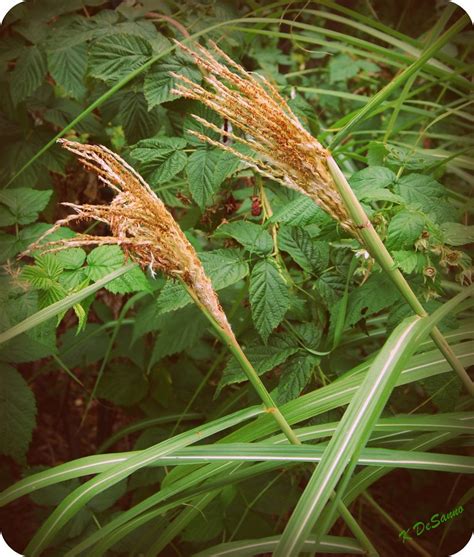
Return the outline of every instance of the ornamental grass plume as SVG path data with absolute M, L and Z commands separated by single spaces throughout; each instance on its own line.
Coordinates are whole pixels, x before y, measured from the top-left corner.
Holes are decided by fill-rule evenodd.
M 171 277 L 179 279 L 184 283 L 190 293 L 209 313 L 227 335 L 233 335 L 230 325 L 219 303 L 217 296 L 194 249 L 166 207 L 139 174 L 117 155 L 103 146 L 82 144 L 60 138 L 59 143 L 66 149 L 75 155 L 86 169 L 94 172 L 102 183 L 115 191 L 116 195 L 110 204 L 101 205 L 62 203 L 73 209 L 75 213 L 59 221 L 21 255 L 25 255 L 37 249 L 52 251 L 80 246 L 114 244 L 121 246 L 128 257 L 153 273 L 158 270 Z M 109 225 L 111 236 L 95 236 L 87 234 L 79 234 L 73 238 L 54 241 L 39 245 L 43 239 L 59 228 L 73 221 L 96 220 Z
M 220 115 L 241 131 L 243 136 L 224 130 L 197 115 L 192 115 L 203 126 L 251 149 L 256 155 L 243 154 L 227 143 L 222 143 L 194 130 L 188 131 L 201 140 L 230 152 L 261 174 L 310 197 L 346 229 L 358 237 L 358 230 L 350 218 L 325 161 L 330 153 L 303 127 L 284 99 L 273 85 L 263 77 L 252 75 L 220 50 L 215 43 L 209 42 L 215 54 L 197 44 L 193 50 L 178 42 L 179 47 L 190 55 L 201 70 L 208 90 L 183 75 L 172 73 L 177 82 L 174 92 L 186 98 L 198 100 Z
M 265 78 L 251 74 L 230 58 L 211 41 L 210 45 L 215 54 L 198 44 L 191 49 L 176 41 L 180 48 L 192 58 L 202 72 L 207 89 L 183 75 L 172 73 L 177 83 L 173 91 L 183 97 L 199 101 L 229 121 L 242 135 L 223 129 L 197 115 L 193 117 L 206 128 L 249 148 L 254 154 L 241 153 L 227 142 L 223 143 L 194 130 L 187 131 L 201 140 L 230 152 L 265 176 L 310 197 L 324 210 L 334 218 L 364 246 L 394 283 L 414 312 L 423 317 L 427 314 L 374 228 L 342 172 L 330 154 L 301 124 L 277 89 Z M 463 366 L 439 330 L 435 326 L 431 333 L 434 342 L 457 373 L 470 394 L 474 396 L 474 385 Z
M 82 144 L 61 139 L 62 146 L 74 154 L 86 169 L 96 173 L 101 182 L 117 193 L 109 205 L 79 205 L 71 203 L 62 203 L 74 209 L 75 213 L 59 221 L 21 255 L 25 255 L 39 248 L 49 251 L 79 246 L 113 244 L 120 245 L 128 256 L 142 267 L 161 271 L 166 275 L 181 280 L 192 298 L 208 318 L 225 344 L 238 361 L 270 414 L 291 443 L 299 444 L 299 441 L 239 345 L 210 281 L 194 249 L 163 203 L 139 174 L 117 155 L 103 146 Z M 111 236 L 96 236 L 81 234 L 72 238 L 41 244 L 42 240 L 59 228 L 72 222 L 82 220 L 95 220 L 107 224 L 111 231 Z

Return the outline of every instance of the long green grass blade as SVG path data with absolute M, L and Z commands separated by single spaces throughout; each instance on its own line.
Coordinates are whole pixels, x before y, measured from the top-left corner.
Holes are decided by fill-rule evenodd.
M 26 548 L 26 554 L 33 556 L 39 555 L 59 530 L 90 500 L 95 496 L 141 468 L 145 467 L 160 457 L 170 453 L 175 450 L 191 444 L 262 414 L 264 410 L 258 407 L 252 407 L 235 413 L 198 428 L 195 428 L 149 448 L 104 472 L 82 485 L 63 500 L 37 532 Z
M 334 149 L 354 128 L 384 100 L 393 92 L 404 84 L 404 82 L 417 72 L 421 68 L 425 65 L 428 60 L 454 36 L 462 30 L 468 23 L 468 16 L 463 16 L 432 44 L 423 53 L 420 57 L 375 95 L 372 98 L 357 114 L 347 125 L 336 134 L 329 146 L 330 149 Z
M 197 553 L 194 557 L 247 557 L 267 553 L 271 553 L 275 548 L 279 540 L 278 536 L 267 537 L 254 540 L 245 540 L 221 544 Z M 366 552 L 354 539 L 334 536 L 325 536 L 321 541 L 317 542 L 314 537 L 310 536 L 303 545 L 303 552 L 316 552 L 336 554 L 342 553 L 360 555 Z
M 112 446 L 118 441 L 124 437 L 133 433 L 155 426 L 175 422 L 179 420 L 186 421 L 198 420 L 202 418 L 202 414 L 195 412 L 189 412 L 185 414 L 175 414 L 153 418 L 149 418 L 137 421 L 118 430 L 105 440 L 97 449 L 97 454 L 102 453 Z
M 81 458 L 29 476 L 21 480 L 0 493 L 0 507 L 5 505 L 18 498 L 48 486 L 71 479 L 99 473 L 109 469 L 113 466 L 126 460 L 141 451 L 130 451 L 130 452 L 94 455 Z M 282 448 L 274 445 L 287 444 L 286 436 L 278 435 L 259 445 L 239 444 L 212 445 L 205 449 L 199 447 L 178 451 L 156 460 L 151 466 L 162 466 L 166 464 L 179 464 L 179 454 L 189 458 L 195 450 L 195 456 L 206 449 L 209 455 L 222 455 L 234 448 L 235 460 L 245 460 L 244 449 L 248 451 L 247 457 L 259 450 L 267 451 L 270 456 L 276 456 L 279 461 L 286 454 L 290 460 L 309 461 L 314 457 L 319 462 L 323 447 L 308 446 L 296 447 L 303 457 L 299 459 L 292 448 L 287 446 Z M 409 432 L 443 431 L 470 434 L 474 434 L 474 425 L 465 419 L 470 417 L 471 413 L 446 413 L 442 415 L 401 415 L 394 417 L 380 419 L 373 431 L 381 434 L 378 441 L 384 437 Z M 322 425 L 304 427 L 295 430 L 300 440 L 307 442 L 331 436 L 337 428 L 338 421 Z M 384 457 L 403 459 L 407 457 L 402 450 L 400 454 L 386 453 Z M 360 459 L 369 459 L 371 454 L 363 452 Z M 448 458 L 447 462 L 449 466 L 450 455 L 441 455 Z M 439 458 L 432 461 L 438 466 Z M 273 447 L 268 447 L 266 443 L 274 443 Z M 424 455 L 430 460 L 432 455 Z M 378 456 L 373 452 L 372 457 Z
M 236 482 L 239 476 L 234 464 L 211 464 L 205 467 L 191 468 L 185 472 L 183 468 L 173 470 L 167 477 L 159 492 L 149 497 L 134 507 L 123 513 L 74 548 L 67 556 L 72 557 L 93 546 L 112 532 L 122 528 L 126 523 L 152 507 L 169 498 L 194 487 L 204 481 L 212 479 L 220 474 L 224 474 L 223 486 L 229 483 L 229 474 Z M 349 403 L 353 395 L 358 389 L 369 366 L 364 363 L 358 373 L 350 374 L 334 383 L 304 396 L 283 406 L 286 415 L 292 424 L 302 421 Z M 447 373 L 451 368 L 437 350 L 416 356 L 411 359 L 410 366 L 406 368 L 399 379 L 398 384 L 404 384 L 440 373 Z M 222 442 L 246 442 L 258 439 L 276 430 L 276 424 L 267 416 L 263 416 L 252 423 L 227 436 Z M 452 347 L 459 358 L 467 365 L 467 361 L 474 364 L 474 343 L 463 343 Z M 255 472 L 249 472 L 250 476 L 256 473 L 255 466 L 261 466 L 265 472 L 274 465 L 265 463 L 253 466 Z M 321 426 L 324 434 L 329 435 L 335 429 L 324 431 L 325 426 Z M 150 520 L 161 513 L 150 514 L 146 519 Z M 428 354 L 432 360 L 428 363 L 424 360 Z M 466 424 L 465 417 L 459 420 Z M 302 441 L 307 440 L 303 432 Z M 287 441 L 280 435 L 281 442 Z M 248 472 L 242 471 L 245 478 Z M 446 435 L 456 435 L 447 432 Z
M 25 332 L 72 307 L 100 289 L 116 278 L 120 277 L 133 268 L 135 264 L 130 263 L 106 275 L 93 284 L 75 293 L 71 294 L 65 298 L 48 306 L 32 315 L 4 332 L 0 333 L 0 344 L 1 344 Z
M 415 350 L 420 340 L 461 302 L 474 292 L 474 288 L 469 288 L 445 304 L 430 316 L 421 318 L 417 316 L 406 319 L 392 333 L 370 368 L 359 389 L 354 396 L 324 454 L 322 460 L 310 480 L 282 535 L 279 543 L 274 553 L 275 557 L 284 557 L 288 555 L 297 555 L 330 498 L 339 480 L 351 461 L 353 467 L 360 451 L 366 444 L 371 432 L 393 389 L 404 364 Z

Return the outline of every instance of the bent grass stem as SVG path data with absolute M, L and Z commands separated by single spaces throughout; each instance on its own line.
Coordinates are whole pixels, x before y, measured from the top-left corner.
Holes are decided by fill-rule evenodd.
M 414 312 L 421 317 L 428 315 L 422 304 L 418 299 L 398 267 L 367 216 L 363 208 L 333 157 L 329 155 L 327 162 L 329 170 L 346 207 L 353 221 L 358 228 L 359 234 L 371 256 L 375 259 L 394 284 Z M 457 374 L 470 395 L 474 397 L 474 385 L 463 366 L 452 350 L 444 337 L 436 326 L 431 333 L 431 337 L 438 348 Z
M 181 281 L 188 293 L 207 318 L 221 340 L 237 360 L 260 398 L 267 411 L 273 418 L 276 422 L 279 428 L 293 445 L 300 445 L 302 444 L 281 412 L 250 362 L 243 351 L 235 336 L 229 334 L 221 327 L 196 296 L 192 289 L 183 281 Z M 351 514 L 345 505 L 341 500 L 337 500 L 337 510 L 345 522 L 356 538 L 367 551 L 368 556 L 375 557 L 377 554 L 372 544 Z

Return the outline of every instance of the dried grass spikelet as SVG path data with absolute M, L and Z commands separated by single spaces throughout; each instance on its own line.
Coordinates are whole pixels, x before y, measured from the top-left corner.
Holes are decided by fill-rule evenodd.
M 117 155 L 101 145 L 86 145 L 62 139 L 58 142 L 76 156 L 85 168 L 97 174 L 101 182 L 114 190 L 117 194 L 109 205 L 100 205 L 62 203 L 74 210 L 74 214 L 58 221 L 22 255 L 28 254 L 37 249 L 52 251 L 78 246 L 115 244 L 121 246 L 128 257 L 153 272 L 158 269 L 168 276 L 182 280 L 188 287 L 194 296 L 206 309 L 225 332 L 233 336 L 230 325 L 219 303 L 217 295 L 194 249 L 166 207 L 139 174 Z M 95 220 L 107 224 L 111 229 L 112 236 L 94 236 L 86 234 L 80 234 L 72 238 L 40 244 L 44 238 L 59 228 L 72 222 L 84 220 Z
M 188 131 L 201 140 L 231 152 L 261 174 L 310 197 L 345 228 L 357 236 L 358 232 L 347 212 L 326 164 L 326 158 L 330 153 L 312 136 L 306 131 L 283 98 L 272 84 L 262 77 L 256 78 L 235 62 L 211 42 L 211 46 L 216 55 L 198 44 L 193 51 L 178 42 L 180 47 L 191 56 L 204 74 L 204 80 L 210 88 L 206 89 L 180 74 L 172 74 L 177 81 L 174 92 L 186 98 L 198 100 L 222 116 L 244 134 L 239 135 L 223 130 L 197 115 L 193 117 L 205 127 L 252 149 L 256 156 L 244 155 L 226 143 L 222 143 L 193 130 Z

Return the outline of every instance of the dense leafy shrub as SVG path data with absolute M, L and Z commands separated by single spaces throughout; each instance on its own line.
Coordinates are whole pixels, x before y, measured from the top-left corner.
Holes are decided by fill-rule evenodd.
M 4 485 L 2 504 L 29 493 L 1 519 L 5 537 L 19 551 L 29 544 L 27 553 L 83 554 L 218 555 L 218 543 L 235 542 L 235 556 L 272 552 L 292 513 L 304 524 L 307 518 L 301 498 L 315 467 L 311 460 L 322 456 L 349 403 L 370 392 L 365 379 L 385 373 L 392 353 L 396 353 L 396 372 L 405 371 L 377 393 L 383 417 L 373 414 L 367 436 L 350 455 L 361 467 L 346 473 L 336 490 L 381 555 L 442 554 L 461 548 L 469 533 L 467 477 L 455 475 L 474 470 L 467 456 L 470 402 L 461 382 L 427 335 L 435 320 L 426 319 L 410 337 L 412 309 L 383 269 L 356 240 L 311 199 L 258 174 L 234 154 L 198 140 L 190 131 L 206 132 L 193 113 L 228 131 L 228 122 L 210 109 L 176 94 L 174 72 L 200 84 L 204 75 L 172 39 L 213 39 L 234 60 L 275 84 L 306 130 L 330 148 L 367 215 L 426 311 L 442 319 L 440 328 L 464 368 L 473 364 L 470 306 L 472 181 L 470 92 L 471 34 L 461 11 L 440 2 L 330 2 L 300 3 L 214 0 L 179 3 L 168 1 L 41 0 L 14 7 L 1 27 L 0 131 L 2 135 L 0 209 L 1 306 L 0 321 L 2 392 L 0 403 Z M 16 257 L 71 211 L 60 203 L 109 204 L 113 195 L 54 141 L 62 135 L 74 141 L 106 145 L 137 169 L 174 216 L 200 258 L 245 353 L 305 445 L 291 448 L 262 409 L 238 361 L 228 353 L 181 284 L 137 265 L 123 270 L 128 261 L 118 245 L 103 245 Z M 321 523 L 301 547 L 309 553 L 320 536 L 339 553 L 352 554 L 365 544 L 327 504 Z M 465 509 L 444 528 L 404 542 L 398 532 L 463 504 Z M 70 239 L 85 231 L 107 237 L 105 224 L 86 222 L 58 229 L 48 239 Z M 121 481 L 93 485 L 91 500 L 74 499 L 88 486 L 83 477 L 107 472 L 120 465 Z M 40 312 L 63 300 L 64 305 L 39 322 Z M 64 463 L 62 476 L 52 481 L 51 467 Z M 226 143 L 225 133 L 210 132 L 211 140 Z M 332 440 L 339 444 L 348 430 L 338 429 Z M 43 470 L 43 474 L 14 485 L 15 480 Z M 147 455 L 163 460 L 146 468 Z M 55 507 L 58 513 L 38 532 Z M 421 63 L 408 75 L 407 68 L 418 59 Z M 196 432 L 206 441 L 195 446 Z M 53 526 L 56 515 L 66 524 Z M 184 467 L 177 457 L 192 459 Z M 121 453 L 96 457 L 113 449 Z M 263 545 L 252 549 L 252 538 Z

